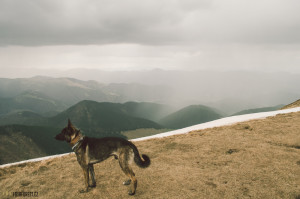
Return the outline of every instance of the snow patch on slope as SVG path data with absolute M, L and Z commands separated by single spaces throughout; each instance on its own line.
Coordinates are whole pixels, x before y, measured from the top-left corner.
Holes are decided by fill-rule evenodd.
M 231 125 L 236 123 L 243 122 L 256 119 L 263 119 L 267 117 L 274 116 L 280 114 L 282 114 L 296 112 L 300 111 L 300 107 L 295 108 L 276 111 L 256 113 L 250 114 L 233 116 L 224 118 L 196 125 L 172 131 L 159 134 L 151 136 L 143 137 L 131 140 L 132 141 L 140 141 L 155 138 L 160 138 L 175 135 L 188 133 L 192 131 L 201 130 L 209 128 L 219 127 L 227 125 Z

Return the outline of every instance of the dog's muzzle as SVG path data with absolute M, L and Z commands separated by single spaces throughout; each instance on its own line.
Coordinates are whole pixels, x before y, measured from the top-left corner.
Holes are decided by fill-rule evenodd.
M 55 136 L 56 141 L 57 140 L 64 141 L 65 139 L 63 135 L 61 134 L 59 134 Z

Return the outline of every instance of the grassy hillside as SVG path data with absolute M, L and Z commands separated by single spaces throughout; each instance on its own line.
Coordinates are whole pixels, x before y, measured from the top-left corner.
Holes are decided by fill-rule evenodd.
M 287 109 L 291 108 L 300 107 L 300 99 L 296 101 L 281 108 L 282 109 Z
M 177 129 L 185 127 L 210 121 L 221 118 L 221 115 L 211 108 L 206 106 L 198 105 L 193 105 L 182 109 L 178 111 L 167 116 L 159 121 L 159 123 L 168 128 Z
M 274 111 L 278 110 L 284 106 L 285 105 L 277 105 L 279 106 L 270 107 L 266 107 L 253 109 L 249 109 L 238 112 L 234 114 L 233 115 L 233 116 L 238 115 L 248 114 L 253 113 L 265 112 Z
M 152 162 L 149 168 L 143 169 L 134 166 L 134 170 L 139 181 L 136 196 L 127 196 L 127 187 L 122 185 L 122 181 L 127 179 L 119 167 L 117 160 L 112 158 L 95 165 L 97 187 L 89 192 L 81 195 L 78 191 L 84 187 L 82 172 L 74 154 L 62 157 L 35 163 L 27 163 L 0 169 L 0 193 L 11 193 L 17 191 L 25 191 L 38 192 L 39 198 L 105 198 L 109 199 L 120 198 L 197 198 L 201 199 L 214 198 L 230 199 L 235 198 L 258 198 L 273 199 L 280 198 L 295 199 L 300 197 L 300 183 L 299 179 L 300 167 L 299 144 L 300 112 L 287 114 L 282 114 L 262 120 L 255 120 L 233 125 L 192 132 L 188 134 L 144 141 L 135 143 L 141 152 L 149 155 Z M 1 198 L 12 198 L 5 195 Z
M 48 127 L 27 126 L 19 125 L 10 125 L 6 126 L 0 126 L 0 164 L 19 161 L 34 158 L 51 155 L 63 153 L 71 151 L 69 147 L 65 144 L 58 142 L 54 139 L 54 136 L 59 133 L 61 129 Z

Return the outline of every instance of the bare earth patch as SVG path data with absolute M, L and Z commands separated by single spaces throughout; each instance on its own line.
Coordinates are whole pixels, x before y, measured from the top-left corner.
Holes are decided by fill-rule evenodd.
M 287 114 L 282 114 L 262 120 L 255 120 L 238 124 L 192 132 L 188 134 L 136 142 L 141 153 L 148 154 L 152 162 L 149 168 L 141 169 L 136 166 L 134 168 L 138 182 L 137 192 L 135 196 L 127 196 L 127 187 L 121 184 L 126 178 L 119 167 L 118 162 L 112 158 L 101 163 L 95 165 L 97 187 L 87 193 L 81 194 L 77 191 L 83 188 L 83 174 L 74 154 L 54 159 L 14 166 L 0 169 L 0 198 L 12 198 L 12 192 L 38 192 L 38 198 L 152 198 L 257 198 L 287 198 L 294 199 L 300 197 L 300 112 Z

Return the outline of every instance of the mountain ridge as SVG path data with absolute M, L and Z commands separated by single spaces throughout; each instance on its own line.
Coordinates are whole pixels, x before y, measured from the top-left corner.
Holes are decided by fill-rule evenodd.
M 107 130 L 110 132 L 118 132 L 122 130 L 131 130 L 141 128 L 161 128 L 161 126 L 149 120 L 141 118 L 134 117 L 128 114 L 124 108 L 124 104 L 117 103 L 103 102 L 98 102 L 87 100 L 83 100 L 70 108 L 54 117 L 51 118 L 51 121 L 62 127 L 65 126 L 66 119 L 71 119 L 74 123 L 87 131 L 93 131 L 93 130 L 101 132 Z M 101 125 L 101 129 L 95 127 L 96 123 Z M 90 121 L 92 117 L 95 121 Z
M 57 100 L 51 98 L 43 93 L 41 93 L 37 91 L 24 91 L 24 92 L 10 98 L 0 98 L 0 115 L 8 114 L 12 112 L 21 111 L 30 111 L 35 112 L 39 114 L 45 115 L 49 115 L 54 114 L 61 111 L 67 107 L 66 105 Z

